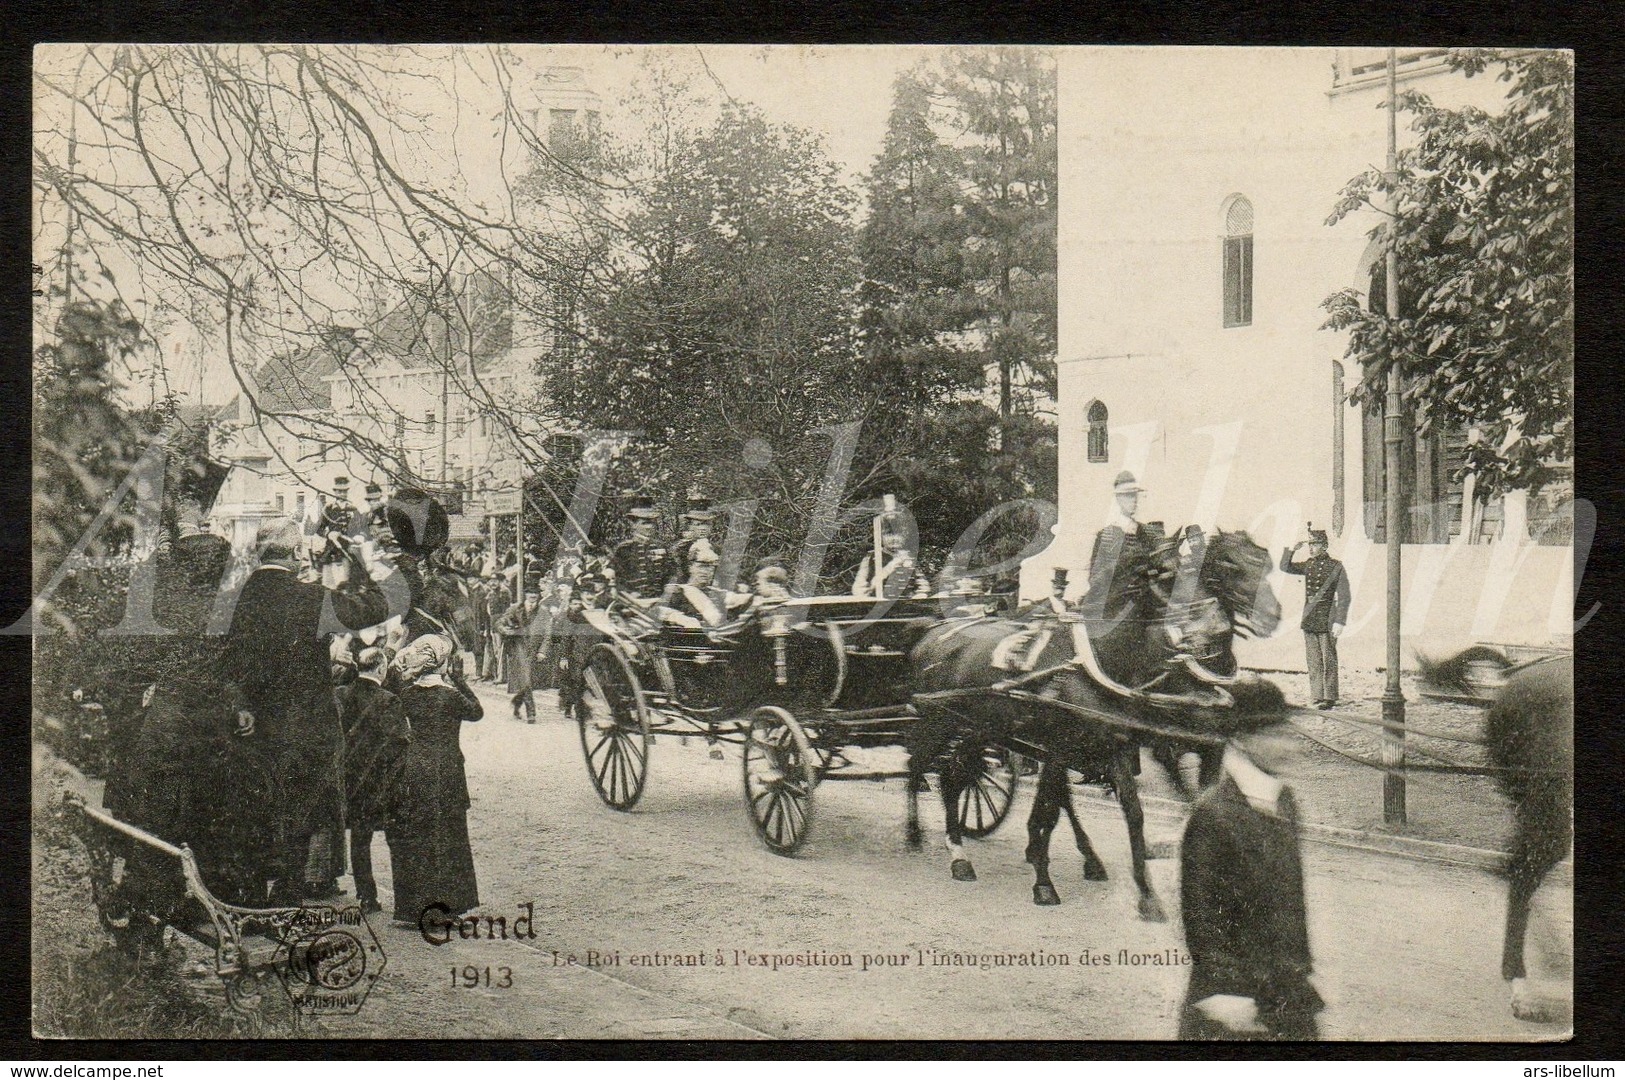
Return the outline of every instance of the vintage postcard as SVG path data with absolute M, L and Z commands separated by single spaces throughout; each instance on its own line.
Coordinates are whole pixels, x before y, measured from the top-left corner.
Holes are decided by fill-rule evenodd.
M 33 1032 L 48 1038 L 1557 1040 L 1572 1031 L 1573 604 L 1596 514 L 1574 495 L 1574 60 L 1568 51 L 1418 48 L 160 45 L 46 44 L 34 50 L 34 604 L 8 630 L 33 636 Z

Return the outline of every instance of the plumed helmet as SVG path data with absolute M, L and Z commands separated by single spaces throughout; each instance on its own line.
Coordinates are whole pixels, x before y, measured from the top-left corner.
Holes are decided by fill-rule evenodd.
M 422 559 L 448 542 L 450 529 L 449 518 L 443 506 L 422 489 L 409 487 L 398 490 L 391 498 L 386 507 L 386 521 L 394 540 L 403 551 Z

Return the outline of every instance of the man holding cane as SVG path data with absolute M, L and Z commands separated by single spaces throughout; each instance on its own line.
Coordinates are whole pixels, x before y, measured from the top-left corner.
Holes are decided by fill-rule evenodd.
M 1316 708 L 1329 709 L 1336 704 L 1338 696 L 1338 674 L 1337 639 L 1346 623 L 1351 599 L 1347 576 L 1341 563 L 1329 556 L 1326 531 L 1309 528 L 1309 541 L 1299 543 L 1281 555 L 1280 570 L 1306 578 L 1306 600 L 1301 625 L 1305 636 L 1306 658 L 1310 684 L 1310 695 Z M 1297 561 L 1298 554 L 1306 546 L 1310 556 L 1304 561 Z

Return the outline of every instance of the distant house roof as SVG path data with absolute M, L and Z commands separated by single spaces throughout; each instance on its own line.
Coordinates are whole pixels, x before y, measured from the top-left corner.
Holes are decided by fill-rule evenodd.
M 412 297 L 363 329 L 330 326 L 321 332 L 320 340 L 306 348 L 272 356 L 253 372 L 254 396 L 261 410 L 273 412 L 321 411 L 332 408 L 330 377 L 349 365 L 364 366 L 377 356 L 392 356 L 406 368 L 441 366 L 448 354 L 459 362 L 467 362 L 470 337 L 475 368 L 483 372 L 492 368 L 513 352 L 512 296 L 493 276 L 481 274 L 465 278 L 459 299 L 459 314 L 448 321 L 430 297 Z M 216 420 L 247 420 L 239 395 L 214 415 Z

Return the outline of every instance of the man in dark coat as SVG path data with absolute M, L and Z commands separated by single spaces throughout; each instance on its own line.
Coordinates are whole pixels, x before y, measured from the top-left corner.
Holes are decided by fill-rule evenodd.
M 515 720 L 521 719 L 521 709 L 526 714 L 523 718 L 529 723 L 535 723 L 534 670 L 537 652 L 545 641 L 545 630 L 539 625 L 542 616 L 536 586 L 527 586 L 522 602 L 509 608 L 496 622 L 496 630 L 503 640 L 503 661 Z
M 262 532 L 259 567 L 248 577 L 237 600 L 224 651 L 223 672 L 238 689 L 246 706 L 239 714 L 239 724 L 268 747 L 278 797 L 270 815 L 278 837 L 277 902 L 298 903 L 313 885 L 319 894 L 330 891 L 342 856 L 343 789 L 342 776 L 343 735 L 332 687 L 328 635 L 378 625 L 391 615 L 385 594 L 362 567 L 325 575 L 332 587 L 300 580 L 295 572 L 299 535 L 297 525 L 289 521 Z
M 622 592 L 641 598 L 659 597 L 674 575 L 674 562 L 668 548 L 655 536 L 660 514 L 649 497 L 638 497 L 627 512 L 632 536 L 615 547 L 611 559 L 611 566 L 614 571 L 616 587 Z
M 1279 568 L 1286 573 L 1305 577 L 1306 599 L 1301 625 L 1305 639 L 1311 698 L 1316 707 L 1327 710 L 1335 705 L 1339 694 L 1337 641 L 1346 623 L 1351 600 L 1348 580 L 1342 562 L 1329 557 L 1327 535 L 1323 530 L 1310 529 L 1310 557 L 1303 562 L 1295 561 L 1296 554 L 1306 545 L 1301 543 L 1283 552 Z
M 1179 1022 L 1181 1039 L 1311 1040 L 1318 1038 L 1316 1016 L 1324 1004 L 1311 982 L 1312 962 L 1308 940 L 1297 811 L 1292 793 L 1275 774 L 1297 754 L 1296 735 L 1277 718 L 1261 714 L 1247 722 L 1259 725 L 1233 734 L 1225 747 L 1222 778 L 1197 803 L 1186 825 L 1181 853 L 1182 907 L 1187 946 L 1192 959 L 1191 979 Z
M 1102 670 L 1110 677 L 1132 686 L 1144 681 L 1147 658 L 1146 637 L 1146 586 L 1153 548 L 1160 539 L 1160 528 L 1141 524 L 1135 517 L 1143 489 L 1131 473 L 1123 470 L 1114 481 L 1114 511 L 1094 541 L 1087 586 L 1080 606 Z
M 345 730 L 345 792 L 350 855 L 358 902 L 366 913 L 381 911 L 371 858 L 373 834 L 384 830 L 391 819 L 400 785 L 405 753 L 411 738 L 411 727 L 396 695 L 383 686 L 388 674 L 388 657 L 382 648 L 364 648 L 357 659 L 359 670 L 355 680 L 338 690 L 339 711 Z

